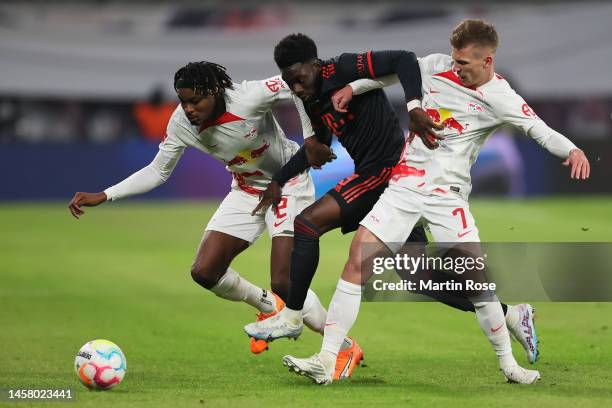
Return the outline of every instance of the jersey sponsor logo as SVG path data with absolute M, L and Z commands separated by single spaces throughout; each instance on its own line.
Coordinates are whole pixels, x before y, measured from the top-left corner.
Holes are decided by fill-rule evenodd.
M 524 103 L 521 108 L 522 112 L 525 116 L 535 118 L 537 119 L 538 117 L 531 107 L 526 103 Z
M 484 110 L 482 106 L 480 104 L 476 103 L 469 103 L 468 105 L 468 109 L 470 112 L 478 114 L 478 113 L 482 113 Z
M 321 67 L 321 75 L 324 77 L 322 78 L 328 79 L 333 75 L 335 74 L 335 64 L 333 63 L 331 63 Z
M 248 163 L 249 160 L 241 155 L 239 154 L 230 160 L 225 162 L 225 163 L 227 167 L 236 166 L 242 165 Z
M 456 120 L 454 116 L 453 112 L 443 108 L 437 109 L 427 108 L 426 111 L 427 113 L 436 124 L 442 124 L 446 128 L 450 129 L 454 129 L 458 134 L 462 134 L 465 129 L 467 128 L 468 124 L 463 125 Z
M 264 143 L 260 148 L 252 150 L 251 149 L 250 156 L 251 159 L 255 159 L 261 157 L 269 147 L 271 145 L 265 140 L 264 139 Z
M 238 153 L 235 157 L 228 161 L 224 161 L 227 167 L 244 165 L 256 159 L 261 157 L 270 146 L 270 143 L 264 140 L 264 144 L 260 147 L 256 149 L 250 150 L 244 150 Z
M 281 79 L 277 78 L 273 78 L 265 82 L 266 87 L 271 91 L 271 92 L 276 93 L 280 91 L 280 89 L 285 88 L 285 84 Z
M 345 127 L 349 121 L 353 121 L 354 117 L 351 113 L 342 113 L 336 112 L 336 114 L 329 112 L 327 112 L 320 117 L 324 125 L 328 127 L 333 134 L 337 137 L 341 137 L 344 133 Z
M 245 136 L 244 134 L 244 138 L 249 139 L 250 139 L 254 138 L 257 134 L 257 130 L 256 128 L 252 128 Z

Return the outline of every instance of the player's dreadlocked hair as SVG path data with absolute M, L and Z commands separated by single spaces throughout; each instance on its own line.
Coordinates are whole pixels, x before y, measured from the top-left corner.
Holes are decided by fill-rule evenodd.
M 174 80 L 174 86 L 175 90 L 182 88 L 188 88 L 199 94 L 206 95 L 216 95 L 228 88 L 232 88 L 232 81 L 226 71 L 226 68 L 217 64 L 205 61 L 199 62 L 191 62 L 178 70 L 175 75 Z
M 274 58 L 277 65 L 280 69 L 286 68 L 296 63 L 303 63 L 317 58 L 317 47 L 313 40 L 304 34 L 299 33 L 289 35 L 282 39 L 276 46 L 274 50 Z

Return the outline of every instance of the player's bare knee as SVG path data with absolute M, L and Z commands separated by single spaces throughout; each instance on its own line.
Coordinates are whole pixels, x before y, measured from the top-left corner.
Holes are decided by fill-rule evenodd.
M 193 280 L 200 285 L 206 289 L 210 289 L 216 285 L 222 275 L 218 270 L 210 265 L 195 262 L 191 268 L 191 275 Z

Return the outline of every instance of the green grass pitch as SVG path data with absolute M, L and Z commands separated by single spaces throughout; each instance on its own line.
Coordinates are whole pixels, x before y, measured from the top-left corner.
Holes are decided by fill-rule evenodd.
M 511 407 L 612 406 L 612 303 L 537 303 L 542 359 L 537 365 L 543 378 L 535 387 L 505 384 L 494 356 L 473 315 L 432 303 L 364 303 L 353 333 L 365 350 L 365 367 L 358 368 L 350 380 L 322 387 L 287 372 L 280 359 L 287 353 L 305 357 L 319 350 L 321 337 L 307 330 L 297 342 L 277 340 L 263 356 L 251 355 L 242 327 L 256 316 L 247 305 L 220 300 L 192 282 L 188 271 L 204 226 L 215 208 L 215 204 L 166 202 L 146 203 L 133 201 L 109 204 L 88 211 L 79 222 L 70 217 L 65 203 L 0 205 L 0 387 L 27 388 L 70 387 L 77 392 L 74 406 L 115 407 L 318 406 L 396 406 Z M 521 201 L 473 199 L 472 209 L 483 241 L 551 242 L 584 241 L 612 241 L 612 198 L 564 198 Z M 82 344 L 97 337 L 115 341 L 125 352 L 129 366 L 124 382 L 109 392 L 90 392 L 80 385 L 73 369 L 74 355 Z M 325 305 L 329 302 L 347 254 L 350 237 L 332 233 L 322 239 L 321 264 L 313 285 Z M 269 240 L 266 236 L 235 260 L 233 268 L 258 285 L 268 286 Z M 527 365 L 520 346 L 514 342 L 515 354 L 521 364 Z

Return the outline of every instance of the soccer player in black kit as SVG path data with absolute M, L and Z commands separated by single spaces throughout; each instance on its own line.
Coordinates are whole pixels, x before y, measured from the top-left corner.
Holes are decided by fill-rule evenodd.
M 391 74 L 397 75 L 404 90 L 410 118 L 410 130 L 421 137 L 429 148 L 437 148 L 435 131 L 440 129 L 420 107 L 421 89 L 421 77 L 418 62 L 414 54 L 406 51 L 381 51 L 356 54 L 346 53 L 326 61 L 318 59 L 316 46 L 312 39 L 302 34 L 294 34 L 286 37 L 275 47 L 274 58 L 282 73 L 282 77 L 296 95 L 303 101 L 314 130 L 317 141 L 328 146 L 335 135 L 354 161 L 355 173 L 341 181 L 331 190 L 295 218 L 294 244 L 291 261 L 290 286 L 286 307 L 276 316 L 244 326 L 248 335 L 257 339 L 269 341 L 282 337 L 297 338 L 302 332 L 301 312 L 307 292 L 318 265 L 319 257 L 319 236 L 338 227 L 345 233 L 355 231 L 385 189 L 405 145 L 405 139 L 397 117 L 384 92 L 380 89 L 354 96 L 346 112 L 335 111 L 332 102 L 332 95 L 350 82 L 363 78 L 373 79 Z M 321 151 L 319 146 L 306 143 L 273 178 L 254 213 L 279 202 L 283 185 L 289 180 L 310 167 L 309 157 Z M 440 298 L 440 292 L 426 294 L 455 308 L 474 311 L 468 298 L 449 293 Z M 350 376 L 353 367 L 359 363 L 364 353 L 353 340 L 354 353 L 347 354 L 346 368 L 335 377 Z M 417 226 L 411 233 L 408 242 L 428 242 L 423 227 Z

